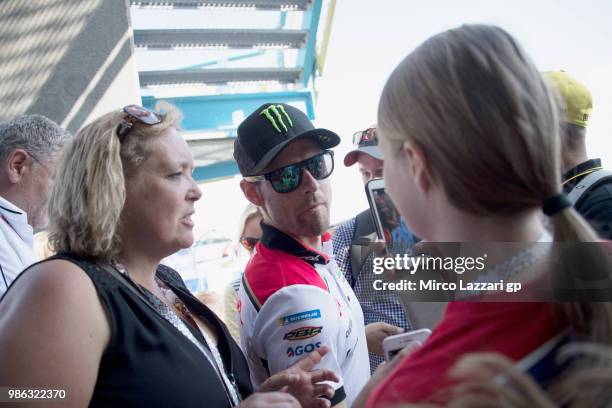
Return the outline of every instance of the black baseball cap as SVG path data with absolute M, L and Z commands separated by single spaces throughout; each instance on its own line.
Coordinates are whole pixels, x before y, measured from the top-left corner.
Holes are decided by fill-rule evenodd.
M 234 143 L 234 157 L 243 176 L 250 176 L 259 175 L 278 154 L 290 143 L 299 139 L 310 138 L 316 140 L 322 149 L 332 148 L 340 144 L 340 137 L 335 133 L 329 130 L 321 128 L 315 128 L 305 113 L 290 105 L 282 103 L 266 103 L 257 109 L 240 124 L 237 131 L 237 137 Z

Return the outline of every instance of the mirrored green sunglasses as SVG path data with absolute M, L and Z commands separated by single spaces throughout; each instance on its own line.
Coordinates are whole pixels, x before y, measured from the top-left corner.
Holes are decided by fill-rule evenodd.
M 307 169 L 310 174 L 317 180 L 322 180 L 330 176 L 333 171 L 334 167 L 333 151 L 323 151 L 323 152 L 303 161 L 285 166 L 262 175 L 256 176 L 247 176 L 243 179 L 248 182 L 257 182 L 265 180 L 270 181 L 273 189 L 278 193 L 288 193 L 297 189 L 301 185 L 303 169 Z

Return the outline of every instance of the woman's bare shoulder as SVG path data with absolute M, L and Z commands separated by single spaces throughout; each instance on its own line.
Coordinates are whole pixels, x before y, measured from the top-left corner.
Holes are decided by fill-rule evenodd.
M 0 315 L 7 319 L 13 318 L 26 319 L 32 324 L 45 324 L 46 319 L 61 319 L 62 324 L 91 325 L 90 329 L 94 330 L 108 338 L 110 327 L 108 319 L 93 282 L 85 272 L 78 265 L 66 260 L 54 259 L 39 263 L 26 270 L 13 284 L 0 303 Z

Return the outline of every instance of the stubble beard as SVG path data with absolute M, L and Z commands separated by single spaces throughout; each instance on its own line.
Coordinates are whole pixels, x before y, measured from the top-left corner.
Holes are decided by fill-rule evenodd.
M 296 225 L 298 234 L 302 236 L 313 236 L 311 237 L 320 236 L 326 232 L 330 225 L 329 216 L 329 211 L 326 205 L 321 205 L 314 214 L 309 215 L 305 213 L 301 214 L 297 219 L 298 225 Z

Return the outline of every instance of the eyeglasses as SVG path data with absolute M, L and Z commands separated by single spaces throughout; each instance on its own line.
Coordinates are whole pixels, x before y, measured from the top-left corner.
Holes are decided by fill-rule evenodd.
M 29 152 L 27 152 L 30 157 L 31 157 L 33 161 L 37 163 L 46 170 L 48 171 L 49 170 L 47 166 L 39 159 L 33 154 Z
M 302 179 L 302 169 L 306 168 L 313 177 L 317 180 L 322 180 L 330 176 L 334 168 L 333 151 L 323 151 L 323 152 L 303 161 L 293 164 L 288 165 L 260 176 L 248 176 L 243 179 L 248 182 L 256 182 L 265 180 L 269 180 L 274 190 L 278 193 L 288 193 L 294 191 L 300 186 Z
M 43 168 L 44 168 L 47 174 L 52 178 L 54 177 L 53 173 L 50 168 L 39 159 L 33 154 L 28 151 L 28 155 L 32 158 L 33 162 L 35 162 Z
M 123 110 L 128 116 L 118 125 L 116 133 L 121 143 L 122 143 L 127 135 L 133 127 L 135 123 L 139 123 L 151 126 L 161 123 L 162 119 L 160 115 L 146 108 L 136 105 L 128 105 L 123 108 Z
M 376 127 L 371 127 L 365 130 L 356 132 L 353 135 L 353 145 L 359 145 L 363 144 L 367 142 L 371 142 L 372 144 L 376 144 L 377 140 Z
M 258 238 L 250 237 L 241 237 L 240 240 L 241 245 L 248 251 L 253 251 L 256 245 L 259 241 L 259 239 Z

